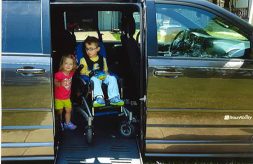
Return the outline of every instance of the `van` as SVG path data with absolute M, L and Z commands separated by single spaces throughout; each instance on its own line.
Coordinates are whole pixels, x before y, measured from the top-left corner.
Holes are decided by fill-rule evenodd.
M 253 157 L 253 84 L 253 27 L 235 15 L 207 1 L 195 0 L 96 0 L 17 0 L 13 1 L 3 0 L 2 5 L 2 110 L 2 161 L 15 160 L 53 160 L 57 163 L 80 163 L 90 161 L 94 163 L 112 162 L 140 163 L 143 156 L 154 157 Z M 87 144 L 85 139 L 84 128 L 87 122 L 79 111 L 85 108 L 78 106 L 73 107 L 73 121 L 78 127 L 76 131 L 70 132 L 66 131 L 62 133 L 58 131 L 54 112 L 53 75 L 58 68 L 59 61 L 65 47 L 64 42 L 64 32 L 70 22 L 77 24 L 73 31 L 75 35 L 77 44 L 82 42 L 88 36 L 97 36 L 97 31 L 101 32 L 107 56 L 109 68 L 124 79 L 124 99 L 128 108 L 132 110 L 135 117 L 134 127 L 135 133 L 133 137 L 123 139 L 116 130 L 116 120 L 108 118 L 97 119 L 94 129 L 95 137 L 92 144 Z

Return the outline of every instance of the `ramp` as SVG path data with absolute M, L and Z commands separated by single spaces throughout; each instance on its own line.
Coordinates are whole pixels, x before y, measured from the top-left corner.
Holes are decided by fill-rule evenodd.
M 83 134 L 83 129 L 78 129 L 74 131 L 64 131 L 59 149 L 55 163 L 58 164 L 72 164 L 83 163 L 102 164 L 100 163 L 107 164 L 109 163 L 116 164 L 122 163 L 127 164 L 141 164 L 142 162 L 137 144 L 136 139 L 132 138 L 123 138 L 114 130 L 109 126 L 113 126 L 112 125 L 100 122 L 101 125 L 96 127 L 95 131 L 94 140 L 92 144 L 87 144 L 86 138 Z

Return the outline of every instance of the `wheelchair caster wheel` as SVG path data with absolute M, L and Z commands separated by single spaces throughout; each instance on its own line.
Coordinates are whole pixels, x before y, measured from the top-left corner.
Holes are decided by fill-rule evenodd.
M 93 129 L 90 127 L 88 127 L 85 131 L 86 135 L 86 139 L 88 144 L 91 144 L 93 139 Z
M 123 137 L 127 137 L 128 138 L 133 136 L 134 134 L 135 129 L 133 125 L 134 124 L 129 123 L 125 121 L 124 121 L 120 124 L 120 130 L 119 128 L 120 132 L 120 133 Z

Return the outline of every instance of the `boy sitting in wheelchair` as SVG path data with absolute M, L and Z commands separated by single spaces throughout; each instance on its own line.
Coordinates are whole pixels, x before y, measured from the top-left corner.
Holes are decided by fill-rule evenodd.
M 99 55 L 100 48 L 99 45 L 99 40 L 95 37 L 88 36 L 85 40 L 84 43 L 86 54 L 83 58 L 81 58 L 80 62 L 83 66 L 83 68 L 80 73 L 81 75 L 85 75 L 90 77 L 90 79 L 94 84 L 94 91 L 93 89 L 94 96 L 93 107 L 101 107 L 105 106 L 104 93 L 103 95 L 102 86 L 101 88 L 102 83 L 106 84 L 108 87 L 107 86 L 108 97 L 111 105 L 122 106 L 124 105 L 124 101 L 120 99 L 119 91 L 117 81 L 117 79 L 113 76 L 108 73 L 108 68 L 107 63 L 105 58 Z

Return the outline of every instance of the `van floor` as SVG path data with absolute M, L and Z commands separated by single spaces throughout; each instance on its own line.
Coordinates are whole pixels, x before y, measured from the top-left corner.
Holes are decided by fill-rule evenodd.
M 62 138 L 59 147 L 55 164 L 65 164 L 88 163 L 98 164 L 103 163 L 133 163 L 135 164 L 142 163 L 137 143 L 135 138 L 124 138 L 120 136 L 117 130 L 117 119 L 109 118 L 104 119 L 100 117 L 95 119 L 94 124 L 94 130 L 93 143 L 88 145 L 86 141 L 86 137 L 84 134 L 84 127 L 79 123 L 77 129 L 73 131 L 65 130 L 62 134 Z

